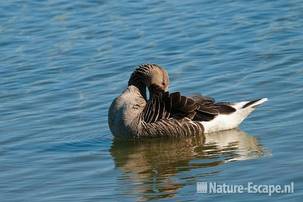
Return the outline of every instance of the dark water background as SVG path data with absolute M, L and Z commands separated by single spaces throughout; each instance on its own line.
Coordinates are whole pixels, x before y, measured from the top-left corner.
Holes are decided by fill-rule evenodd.
M 223 201 L 268 201 L 272 200 L 299 201 L 303 199 L 303 154 L 303 117 L 303 2 L 299 0 L 255 1 L 208 1 L 193 0 L 183 1 L 68 1 L 64 0 L 44 1 L 0 1 L 0 201 L 99 201 L 123 199 L 127 201 L 152 199 L 190 201 L 203 199 Z M 126 87 L 128 78 L 135 66 L 142 63 L 156 63 L 168 69 L 171 80 L 171 91 L 177 90 L 186 94 L 202 93 L 224 101 L 237 101 L 268 96 L 269 101 L 255 112 L 241 125 L 241 129 L 213 135 L 204 142 L 198 137 L 179 140 L 151 140 L 140 143 L 124 143 L 114 142 L 107 125 L 107 111 L 112 99 Z M 269 196 L 265 194 L 196 194 L 196 184 L 200 181 L 212 181 L 231 184 L 245 184 L 249 181 L 260 184 L 282 184 L 295 183 L 295 193 Z

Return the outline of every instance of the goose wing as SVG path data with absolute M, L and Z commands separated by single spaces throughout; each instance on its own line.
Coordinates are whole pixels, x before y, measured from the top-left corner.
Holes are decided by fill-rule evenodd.
M 214 99 L 210 97 L 206 96 L 199 95 L 189 96 L 183 96 L 178 92 L 171 93 L 165 92 L 155 86 L 150 90 L 151 94 L 151 98 L 148 102 L 143 112 L 144 122 L 151 123 L 156 122 L 162 119 L 173 118 L 179 120 L 183 118 L 187 118 L 196 121 L 209 121 L 213 119 L 220 114 L 229 114 L 235 112 L 236 110 L 230 103 L 224 102 L 220 102 L 216 103 Z
M 224 102 L 220 102 L 216 103 L 214 99 L 210 97 L 206 96 L 198 95 L 190 96 L 190 98 L 194 100 L 197 105 L 199 106 L 197 110 L 196 111 L 195 117 L 192 119 L 195 121 L 209 121 L 215 118 L 217 115 L 222 114 L 229 114 L 235 112 L 236 110 L 230 103 Z
M 147 103 L 142 113 L 140 136 L 175 136 L 186 135 L 203 134 L 204 128 L 200 121 L 210 121 L 220 114 L 228 114 L 234 112 L 235 109 L 227 103 L 215 103 L 215 100 L 209 97 L 203 96 L 182 96 L 179 92 L 169 93 L 156 88 L 154 89 L 150 89 L 151 97 Z
M 179 120 L 183 118 L 193 119 L 196 113 L 196 110 L 198 110 L 199 106 L 193 99 L 189 97 L 183 96 L 178 92 L 170 93 L 157 88 L 158 87 L 154 87 L 150 89 L 151 97 L 143 111 L 143 120 L 148 123 L 152 123 L 164 119 L 173 118 Z
M 150 89 L 151 97 L 144 109 L 141 116 L 139 136 L 146 136 L 150 137 L 161 136 L 186 136 L 198 134 L 203 134 L 203 126 L 201 123 L 192 121 L 193 117 L 194 117 L 199 106 L 195 103 L 193 99 L 183 96 L 179 92 L 171 93 L 165 92 L 161 90 Z

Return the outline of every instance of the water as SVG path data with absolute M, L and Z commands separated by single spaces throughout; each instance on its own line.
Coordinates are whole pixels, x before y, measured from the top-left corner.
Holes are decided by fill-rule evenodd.
M 0 172 L 0 189 L 1 201 L 102 201 L 123 199 L 127 201 L 139 200 L 188 201 L 201 200 L 266 201 L 270 200 L 301 201 L 303 194 L 302 161 L 303 99 L 303 19 L 303 1 L 206 1 L 190 0 L 183 3 L 179 1 L 89 1 L 85 2 L 60 0 L 48 1 L 13 1 L 0 2 Z M 156 63 L 166 68 L 171 76 L 171 91 L 180 91 L 185 94 L 202 93 L 224 101 L 237 101 L 268 96 L 269 101 L 257 110 L 241 125 L 241 129 L 207 136 L 203 142 L 203 137 L 176 139 L 157 139 L 140 142 L 123 143 L 114 141 L 107 125 L 107 111 L 112 99 L 126 87 L 128 78 L 135 66 L 142 63 Z M 249 181 L 260 184 L 282 184 L 295 183 L 295 194 L 263 194 L 196 194 L 196 183 L 201 181 L 234 184 L 245 184 Z

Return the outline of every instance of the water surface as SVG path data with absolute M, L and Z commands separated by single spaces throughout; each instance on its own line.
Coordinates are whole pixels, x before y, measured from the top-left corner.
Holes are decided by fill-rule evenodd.
M 202 1 L 194 0 L 184 1 L 89 1 L 85 2 L 60 0 L 48 1 L 21 1 L 13 0 L 0 3 L 0 179 L 0 189 L 1 201 L 102 201 L 109 200 L 142 201 L 146 200 L 181 201 L 209 200 L 258 201 L 280 200 L 285 201 L 299 201 L 303 194 L 302 161 L 303 69 L 302 55 L 303 51 L 303 2 L 298 0 L 288 1 Z M 115 142 L 107 126 L 107 110 L 112 100 L 126 87 L 129 76 L 135 67 L 142 63 L 156 63 L 166 68 L 171 76 L 171 91 L 180 91 L 185 94 L 200 93 L 211 96 L 221 101 L 237 101 L 263 97 L 268 97 L 269 101 L 253 113 L 238 129 L 210 136 L 179 139 L 156 139 L 140 142 Z M 246 184 L 249 180 L 259 184 L 280 184 L 295 183 L 295 193 L 269 196 L 265 194 L 196 194 L 196 182 L 211 181 L 233 184 Z

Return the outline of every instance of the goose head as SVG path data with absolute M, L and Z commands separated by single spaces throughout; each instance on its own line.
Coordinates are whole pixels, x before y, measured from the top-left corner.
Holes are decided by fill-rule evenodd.
M 141 90 L 144 91 L 146 87 L 151 91 L 151 89 L 157 89 L 162 91 L 166 91 L 168 90 L 169 82 L 169 78 L 168 74 L 165 69 L 155 64 L 143 64 L 138 67 L 132 74 L 129 80 L 128 85 L 133 85 L 137 87 Z

